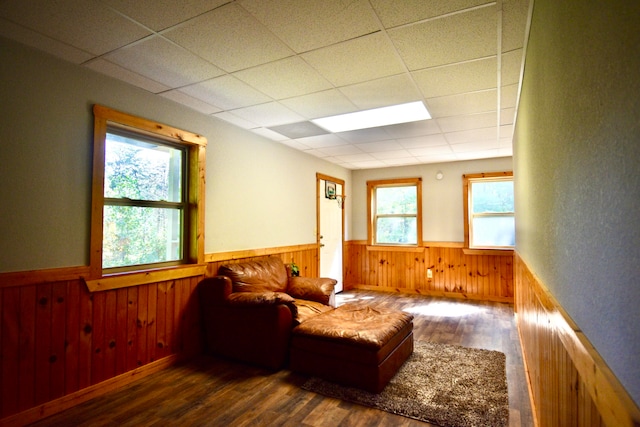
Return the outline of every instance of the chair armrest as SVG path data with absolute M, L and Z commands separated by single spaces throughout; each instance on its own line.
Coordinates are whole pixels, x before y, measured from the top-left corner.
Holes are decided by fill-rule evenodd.
M 225 276 L 216 276 L 204 279 L 198 283 L 198 288 L 199 296 L 202 301 L 209 305 L 220 305 L 225 304 L 228 297 L 232 292 L 232 284 L 231 279 Z
M 334 288 L 337 281 L 329 278 L 313 278 L 296 276 L 289 278 L 287 293 L 295 298 L 308 300 L 318 302 L 327 305 L 331 305 L 334 293 Z

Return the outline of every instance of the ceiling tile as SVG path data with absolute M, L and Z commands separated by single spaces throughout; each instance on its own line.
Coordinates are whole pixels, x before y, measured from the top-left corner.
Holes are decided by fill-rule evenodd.
M 294 53 L 259 22 L 238 5 L 233 2 L 170 29 L 162 34 L 228 72 L 236 71 L 284 58 Z
M 378 128 L 371 128 L 337 133 L 337 135 L 346 140 L 352 143 L 363 143 L 372 142 L 391 139 L 382 126 Z
M 172 100 L 208 115 L 219 112 L 222 110 L 201 100 L 197 99 L 177 90 L 172 90 L 159 94 L 164 97 Z
M 391 137 L 396 139 L 403 138 L 408 138 L 417 136 L 437 134 L 441 132 L 437 122 L 431 119 L 429 120 L 425 120 L 414 122 L 405 123 L 393 125 L 389 125 L 384 127 L 385 132 Z
M 282 100 L 280 102 L 299 114 L 310 119 L 315 118 L 319 118 L 353 112 L 357 109 L 341 92 L 335 89 L 333 89 Z
M 493 3 L 486 0 L 405 0 L 401 1 L 395 0 L 372 0 L 371 3 L 378 14 L 385 27 L 387 28 L 431 18 L 487 3 Z
M 167 28 L 216 8 L 224 4 L 229 2 L 229 0 L 192 0 L 176 2 L 175 0 L 103 0 L 101 1 L 137 21 L 157 31 Z
M 412 149 L 408 149 L 411 155 L 418 157 L 422 157 L 436 155 L 447 155 L 453 153 L 449 145 L 440 145 L 442 146 L 425 147 Z
M 222 111 L 223 112 L 213 114 L 214 117 L 235 125 L 244 129 L 254 129 L 260 126 L 256 123 L 251 121 L 233 114 L 232 112 Z
M 500 125 L 512 124 L 514 123 L 515 113 L 516 112 L 515 108 L 503 108 L 505 109 L 501 109 L 500 116 Z
M 270 98 L 247 85 L 229 74 L 199 83 L 181 88 L 180 91 L 225 110 L 240 108 L 256 104 L 268 102 Z
M 370 153 L 373 157 L 379 160 L 400 159 L 404 159 L 413 157 L 408 151 L 404 150 L 394 150 L 392 151 L 388 151 L 374 152 Z
M 291 123 L 271 127 L 270 130 L 281 134 L 289 138 L 294 139 L 316 136 L 325 134 L 329 134 L 329 132 L 309 121 L 301 121 L 303 122 Z
M 261 127 L 262 128 L 258 128 L 252 129 L 252 132 L 265 137 L 272 140 L 276 141 L 281 142 L 288 139 L 287 137 L 279 133 L 273 131 L 269 129 Z
M 376 31 L 380 29 L 374 13 L 366 0 L 345 1 L 340 0 L 307 1 L 293 0 L 241 0 L 240 4 L 273 32 L 297 53 L 301 53 L 347 40 L 356 38 Z
M 367 153 L 362 153 L 358 154 L 354 154 L 346 155 L 335 156 L 341 161 L 350 163 L 363 162 L 372 161 L 376 161 L 376 159 L 369 154 Z
M 494 149 L 498 149 L 499 145 L 496 137 L 492 140 L 486 141 L 478 141 L 470 142 L 459 144 L 452 144 L 451 148 L 454 153 L 475 152 Z
M 100 58 L 97 58 L 84 64 L 84 66 L 93 70 L 139 87 L 153 93 L 159 93 L 170 89 L 169 87 L 144 76 L 143 76 Z
M 395 29 L 389 30 L 389 34 L 409 69 L 414 70 L 496 55 L 497 35 L 497 17 L 495 5 L 434 20 Z
M 356 148 L 357 147 L 364 152 L 370 153 L 388 151 L 393 151 L 402 150 L 403 148 L 399 143 L 393 140 L 388 140 L 386 141 L 380 141 L 360 144 L 356 144 Z
M 235 110 L 233 110 L 233 114 L 250 121 L 255 122 L 261 126 L 266 127 L 274 126 L 282 124 L 298 122 L 305 119 L 277 102 L 270 102 L 264 104 L 256 105 Z
M 406 73 L 346 86 L 340 87 L 339 90 L 357 106 L 362 109 L 369 109 L 392 105 L 402 104 L 422 99 L 422 95 L 410 78 Z
M 321 135 L 303 138 L 299 138 L 298 141 L 312 148 L 317 149 L 322 149 L 326 147 L 345 146 L 350 146 L 346 141 L 333 134 L 327 134 L 325 135 Z
M 5 0 L 0 3 L 0 16 L 62 42 L 96 55 L 100 55 L 118 48 L 140 39 L 150 34 L 148 30 L 119 14 L 103 4 L 98 2 L 81 0 L 38 1 L 32 2 L 21 0 Z
M 302 58 L 333 84 L 339 87 L 383 77 L 399 74 L 405 70 L 387 37 L 380 33 L 376 33 L 303 54 Z
M 523 56 L 523 49 L 518 49 L 513 51 L 502 54 L 501 67 L 501 84 L 504 85 L 514 84 L 519 82 Z
M 418 164 L 421 162 L 415 157 L 405 157 L 407 158 L 403 158 L 385 159 L 383 160 L 386 165 L 389 166 L 402 166 Z
M 454 161 L 459 160 L 456 155 L 457 154 L 451 153 L 442 153 L 438 154 L 434 154 L 423 156 L 417 156 L 418 162 L 428 164 L 431 163 L 438 163 Z
M 330 156 L 342 156 L 362 154 L 363 153 L 360 149 L 353 145 L 340 145 L 336 146 L 331 146 L 318 149 Z
M 284 59 L 255 67 L 234 73 L 234 76 L 275 99 L 283 99 L 330 89 L 332 85 L 315 71 L 311 66 L 298 57 L 290 57 Z
M 445 134 L 446 140 L 451 144 L 459 144 L 473 141 L 484 140 L 491 140 L 489 139 L 497 140 L 498 136 L 498 131 L 495 122 L 493 127 L 482 128 L 455 132 Z
M 442 131 L 446 133 L 493 126 L 497 124 L 497 115 L 495 111 L 493 112 L 459 116 L 445 117 L 437 120 L 437 121 Z
M 91 59 L 94 55 L 41 34 L 37 32 L 14 23 L 0 17 L 0 36 L 12 39 L 26 45 L 43 51 L 73 63 L 80 64 Z
M 387 166 L 383 161 L 377 160 L 372 160 L 368 161 L 359 161 L 351 162 L 354 168 L 359 169 L 365 169 L 382 168 Z
M 497 88 L 497 61 L 495 57 L 492 57 L 440 67 L 436 67 L 413 72 L 413 75 L 419 87 L 426 98 L 457 94 L 467 92 L 493 88 Z
M 408 149 L 413 148 L 417 148 L 435 146 L 439 146 L 446 145 L 447 141 L 442 133 L 431 135 L 425 135 L 417 137 L 398 139 L 397 142 L 404 148 Z
M 172 88 L 180 87 L 222 75 L 223 71 L 195 55 L 167 40 L 159 36 L 152 36 L 134 44 L 119 49 L 104 56 L 104 58 L 125 68 L 164 84 Z
M 455 154 L 457 160 L 473 160 L 487 158 L 492 158 L 501 157 L 500 149 L 490 149 L 486 150 L 476 151 L 460 152 Z
M 462 115 L 485 112 L 495 111 L 497 107 L 497 90 L 487 90 L 485 91 L 474 92 L 429 99 L 427 100 L 429 110 L 434 118 L 438 118 L 451 116 Z
M 526 27 L 530 0 L 502 0 L 502 52 L 506 52 L 515 49 L 522 48 L 524 45 Z
M 278 141 L 283 144 L 298 150 L 302 151 L 306 151 L 310 149 L 311 148 L 301 143 L 297 140 L 293 140 L 285 139 L 285 140 Z
M 516 105 L 518 89 L 518 84 L 512 84 L 510 85 L 506 85 L 501 88 L 501 108 L 508 108 L 515 107 Z

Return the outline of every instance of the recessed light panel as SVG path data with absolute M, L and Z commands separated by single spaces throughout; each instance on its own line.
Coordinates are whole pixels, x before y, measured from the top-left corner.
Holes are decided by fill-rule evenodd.
M 310 120 L 315 124 L 331 132 L 341 132 L 359 129 L 384 126 L 389 125 L 431 119 L 429 112 L 421 101 L 420 101 L 356 112 Z

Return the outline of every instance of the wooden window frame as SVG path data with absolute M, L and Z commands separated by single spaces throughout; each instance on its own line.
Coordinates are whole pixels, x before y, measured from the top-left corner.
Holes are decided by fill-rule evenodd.
M 90 289 L 105 289 L 110 287 L 106 280 L 111 277 L 116 284 L 112 287 L 123 287 L 123 276 L 137 275 L 142 279 L 149 276 L 151 271 L 158 271 L 161 267 L 141 268 L 120 273 L 104 274 L 102 262 L 105 155 L 105 141 L 108 127 L 124 128 L 141 135 L 147 135 L 165 140 L 186 147 L 187 151 L 188 172 L 186 189 L 188 210 L 185 214 L 186 228 L 187 232 L 184 237 L 185 257 L 178 266 L 173 266 L 168 268 L 188 269 L 204 262 L 204 210 L 205 188 L 205 160 L 207 140 L 203 136 L 108 108 L 100 105 L 94 105 L 94 140 L 90 256 L 90 276 L 86 281 Z
M 396 247 L 413 248 L 422 246 L 422 178 L 410 178 L 392 179 L 367 181 L 367 212 L 368 234 L 368 245 L 378 247 Z M 376 230 L 375 223 L 375 190 L 380 187 L 399 187 L 402 186 L 415 186 L 417 199 L 416 228 L 416 244 L 399 244 L 377 243 L 375 234 Z
M 470 235 L 471 229 L 469 208 L 471 195 L 470 190 L 470 182 L 478 180 L 485 178 L 489 180 L 497 178 L 509 178 L 513 179 L 513 171 L 506 171 L 502 172 L 497 172 L 470 174 L 463 174 L 463 204 L 464 226 L 464 246 L 463 250 L 465 254 L 478 255 L 502 253 L 513 253 L 514 248 L 512 247 L 470 248 Z

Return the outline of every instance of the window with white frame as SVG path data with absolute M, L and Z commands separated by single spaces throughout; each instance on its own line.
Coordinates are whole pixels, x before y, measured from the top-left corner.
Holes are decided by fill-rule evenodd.
M 369 244 L 376 245 L 422 245 L 422 233 L 421 178 L 416 178 L 367 181 L 368 193 L 369 233 Z
M 514 249 L 515 243 L 514 185 L 512 172 L 501 172 L 497 173 L 469 174 L 463 176 L 465 229 L 465 247 L 472 249 Z

